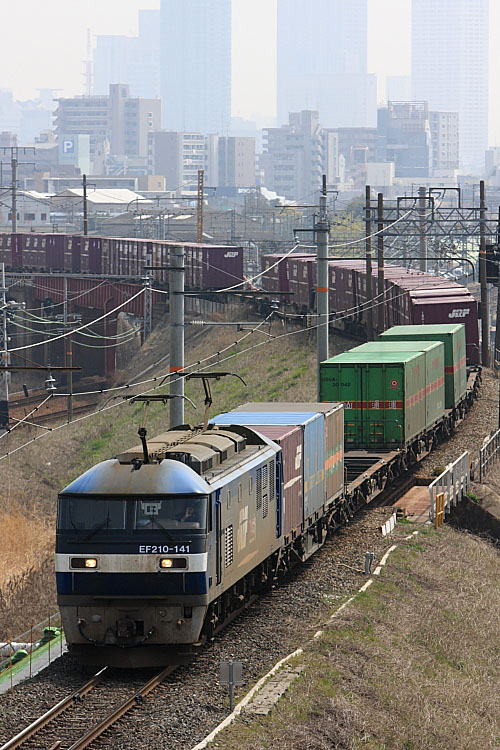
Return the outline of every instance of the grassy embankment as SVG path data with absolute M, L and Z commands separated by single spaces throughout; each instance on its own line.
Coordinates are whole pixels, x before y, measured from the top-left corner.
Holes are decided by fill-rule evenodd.
M 304 654 L 297 659 L 307 666 L 302 676 L 296 681 L 267 718 L 254 720 L 243 717 L 216 739 L 217 750 L 245 747 L 249 750 L 266 750 L 277 747 L 283 750 L 319 750 L 323 748 L 385 750 L 479 750 L 500 745 L 500 663 L 497 657 L 500 647 L 498 623 L 500 616 L 500 558 L 498 550 L 484 540 L 445 528 L 438 532 L 426 528 L 409 542 L 403 542 L 391 556 L 380 577 L 325 628 L 322 637 L 305 645 Z M 399 526 L 396 532 L 401 541 L 409 526 Z

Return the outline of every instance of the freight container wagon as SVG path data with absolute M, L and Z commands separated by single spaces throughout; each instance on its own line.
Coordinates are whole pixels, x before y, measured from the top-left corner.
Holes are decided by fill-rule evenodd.
M 442 325 L 419 325 L 397 326 L 381 334 L 381 339 L 397 341 L 414 339 L 421 341 L 441 341 L 444 345 L 445 387 L 445 409 L 454 409 L 466 393 L 467 384 L 465 327 L 460 324 L 444 324 Z
M 408 341 L 393 341 L 389 339 L 365 343 L 349 351 L 352 352 L 413 352 L 417 351 L 424 352 L 426 363 L 426 383 L 425 392 L 426 414 L 426 423 L 428 427 L 438 422 L 444 416 L 445 406 L 444 363 L 444 346 L 443 342 L 420 341 L 416 340 Z
M 283 520 L 283 535 L 286 541 L 293 535 L 300 534 L 303 526 L 303 501 L 304 479 L 303 454 L 303 434 L 300 426 L 261 425 L 255 426 L 247 425 L 252 429 L 279 445 L 282 451 L 282 473 L 284 497 Z
M 320 364 L 320 396 L 322 401 L 343 402 L 345 411 L 345 447 L 365 449 L 382 448 L 400 448 L 409 444 L 426 430 L 425 389 L 425 356 L 423 352 L 379 353 L 348 352 L 336 356 Z
M 324 423 L 323 414 L 317 412 L 288 412 L 284 413 L 274 412 L 239 412 L 233 411 L 215 417 L 210 421 L 219 426 L 234 425 L 248 426 L 252 424 L 257 431 L 259 426 L 301 426 L 303 436 L 303 466 L 304 470 L 303 515 L 305 525 L 325 503 L 324 474 Z
M 329 503 L 342 495 L 344 482 L 344 416 L 342 404 L 321 404 L 312 402 L 300 403 L 253 402 L 242 405 L 233 411 L 238 412 L 259 412 L 263 413 L 274 412 L 299 412 L 310 413 L 314 411 L 320 412 L 324 418 L 324 450 L 325 462 L 324 466 L 325 488 L 324 503 Z

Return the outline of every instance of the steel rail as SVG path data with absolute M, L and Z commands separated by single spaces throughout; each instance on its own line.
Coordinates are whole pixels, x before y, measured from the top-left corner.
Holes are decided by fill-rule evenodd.
M 68 750 L 83 750 L 134 707 L 147 695 L 155 688 L 170 674 L 178 668 L 175 666 L 169 666 L 153 678 L 129 698 L 116 708 L 101 721 L 87 732 L 78 740 L 69 747 Z
M 0 750 L 13 750 L 20 746 L 67 709 L 97 686 L 102 680 L 109 667 L 104 667 L 91 678 L 88 682 L 58 703 L 1 747 Z

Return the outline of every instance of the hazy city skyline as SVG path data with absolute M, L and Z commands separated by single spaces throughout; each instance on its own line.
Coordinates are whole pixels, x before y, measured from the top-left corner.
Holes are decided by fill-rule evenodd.
M 4 36 L 3 48 L 7 58 L 18 61 L 5 69 L 0 88 L 13 90 L 16 99 L 34 98 L 38 88 L 57 88 L 62 96 L 72 96 L 85 93 L 84 67 L 88 28 L 94 39 L 97 34 L 136 34 L 138 9 L 159 9 L 159 0 L 89 0 L 83 5 L 54 0 L 42 5 L 31 0 L 26 0 L 9 7 L 10 34 Z M 233 74 L 232 115 L 246 118 L 259 117 L 259 125 L 270 124 L 276 112 L 276 0 L 254 0 L 249 4 L 243 0 L 233 0 Z M 368 0 L 368 71 L 378 76 L 378 102 L 382 100 L 385 89 L 384 80 L 385 75 L 410 75 L 410 14 L 411 0 Z M 493 94 L 490 98 L 490 145 L 500 144 L 500 106 Z M 490 44 L 490 91 L 499 73 L 499 63 L 495 55 L 495 44 Z M 500 21 L 500 0 L 490 0 L 490 28 L 498 28 Z

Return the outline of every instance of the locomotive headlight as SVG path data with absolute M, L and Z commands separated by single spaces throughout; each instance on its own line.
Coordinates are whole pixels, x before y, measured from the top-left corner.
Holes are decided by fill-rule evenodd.
M 173 557 L 175 558 L 161 558 L 159 562 L 159 567 L 162 569 L 187 569 L 187 559 L 185 558 Z
M 82 557 L 78 558 L 72 558 L 71 560 L 70 567 L 74 569 L 74 568 L 79 569 L 96 569 L 98 565 L 98 562 L 96 558 L 85 558 Z

